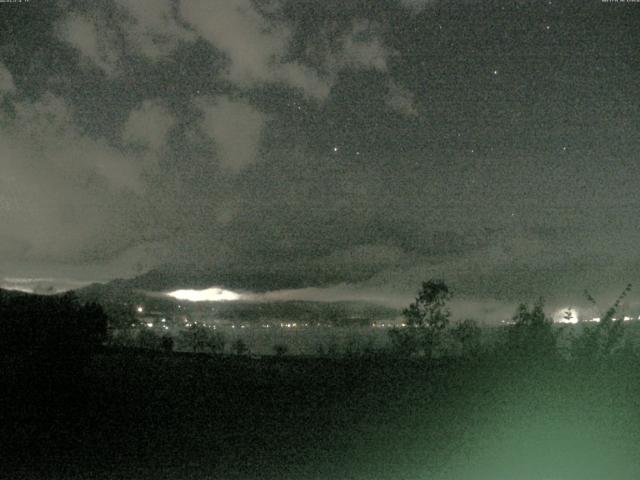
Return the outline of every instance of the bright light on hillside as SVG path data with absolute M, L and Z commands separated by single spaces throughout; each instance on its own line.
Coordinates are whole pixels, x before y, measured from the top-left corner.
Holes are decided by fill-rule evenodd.
M 215 288 L 210 288 L 201 290 L 183 289 L 167 293 L 167 295 L 175 299 L 196 302 L 234 301 L 241 298 L 240 294 L 225 289 Z
M 557 310 L 553 316 L 554 321 L 558 323 L 570 323 L 574 324 L 578 322 L 578 313 L 576 309 L 570 308 L 564 308 L 564 309 Z

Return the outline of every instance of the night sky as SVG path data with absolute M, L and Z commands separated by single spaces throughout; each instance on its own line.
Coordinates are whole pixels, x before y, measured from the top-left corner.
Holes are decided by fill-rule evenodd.
M 0 281 L 4 287 L 65 288 L 158 270 L 177 287 L 217 285 L 250 292 L 306 288 L 310 298 L 376 297 L 400 304 L 413 295 L 422 280 L 443 276 L 472 313 L 542 296 L 559 305 L 583 301 L 585 287 L 606 301 L 630 283 L 640 282 L 640 81 L 640 2 L 562 1 L 127 0 L 30 2 L 0 4 Z

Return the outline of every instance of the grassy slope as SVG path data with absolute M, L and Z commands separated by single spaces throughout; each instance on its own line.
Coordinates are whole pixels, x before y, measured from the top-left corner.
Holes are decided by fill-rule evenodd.
M 5 387 L 2 408 L 7 467 L 3 471 L 11 478 L 39 478 L 90 478 L 126 478 L 172 478 L 388 479 L 441 478 L 453 479 L 636 478 L 640 471 L 635 448 L 640 442 L 638 396 L 640 384 L 633 359 L 624 358 L 597 369 L 556 361 L 536 366 L 514 364 L 492 357 L 473 364 L 449 362 L 428 366 L 421 362 L 374 359 L 336 360 L 294 358 L 257 360 L 241 358 L 108 352 L 94 356 L 84 376 L 46 387 L 46 378 L 22 387 L 4 363 L 2 380 Z

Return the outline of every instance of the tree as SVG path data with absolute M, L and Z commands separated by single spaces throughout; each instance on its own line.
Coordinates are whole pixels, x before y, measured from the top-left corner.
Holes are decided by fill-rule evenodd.
M 316 353 L 318 356 L 334 358 L 339 355 L 339 350 L 336 338 L 332 336 L 326 342 L 320 343 L 316 346 Z
M 274 352 L 277 357 L 283 357 L 288 352 L 288 348 L 287 345 L 281 344 L 277 344 L 273 346 L 273 348 Z
M 152 350 L 160 350 L 162 346 L 162 339 L 157 333 L 152 330 L 145 327 L 141 330 L 139 332 L 137 336 L 137 342 L 139 347 L 143 349 Z
M 448 325 L 450 313 L 446 307 L 446 303 L 451 299 L 452 294 L 443 280 L 432 280 L 422 283 L 422 288 L 415 300 L 411 305 L 402 312 L 407 321 L 407 326 L 424 327 L 437 331 L 443 331 Z
M 393 353 L 403 356 L 411 356 L 416 354 L 419 349 L 419 344 L 418 333 L 415 331 L 410 331 L 405 328 L 393 327 L 395 328 L 390 329 L 388 333 Z
M 244 341 L 240 338 L 237 338 L 232 344 L 232 349 L 235 353 L 237 355 L 244 355 L 248 353 L 248 347 Z
M 107 305 L 108 325 L 110 332 L 119 331 L 117 332 L 128 331 L 135 327 L 139 327 L 141 323 L 136 317 L 130 306 L 117 302 L 112 302 Z
M 525 304 L 520 304 L 517 309 L 512 319 L 514 324 L 509 327 L 508 336 L 508 342 L 513 354 L 517 356 L 524 356 L 532 359 L 554 354 L 556 350 L 556 336 L 553 330 L 553 320 L 544 314 L 544 303 L 541 298 L 530 308 Z
M 174 347 L 174 338 L 169 335 L 164 335 L 161 340 L 161 346 L 162 350 L 166 353 L 170 353 L 173 351 Z
M 450 313 L 446 305 L 453 295 L 444 281 L 432 279 L 422 283 L 422 287 L 413 303 L 402 312 L 406 321 L 403 329 L 394 328 L 389 333 L 391 342 L 396 352 L 407 355 L 423 352 L 426 356 L 434 356 L 441 346 L 446 329 L 449 323 Z
M 574 317 L 574 316 L 573 312 L 571 308 L 568 308 L 564 313 L 563 318 L 565 322 L 569 323 L 573 321 Z
M 481 337 L 482 333 L 481 329 L 473 319 L 467 319 L 462 322 L 457 324 L 455 328 L 452 331 L 452 337 L 460 343 L 462 357 L 471 357 L 476 355 L 480 352 L 481 346 Z
M 212 354 L 223 354 L 226 343 L 226 339 L 225 335 L 221 332 L 213 331 L 209 336 L 207 341 L 207 345 Z
M 94 303 L 82 304 L 73 292 L 57 295 L 45 296 L 0 291 L 0 356 L 9 355 L 21 358 L 15 365 L 20 365 L 26 384 L 36 379 L 48 382 L 52 386 L 57 383 L 59 391 L 64 391 L 66 387 L 74 384 L 81 378 L 92 353 L 98 350 L 105 342 L 107 331 L 107 318 L 101 306 Z
M 107 327 L 107 318 L 101 306 L 95 303 L 81 304 L 74 292 L 68 292 L 62 295 L 48 296 L 3 293 L 0 297 L 0 341 L 7 350 L 56 357 L 88 353 L 100 347 L 106 339 Z
M 622 302 L 632 288 L 632 284 L 628 284 L 616 300 L 595 325 L 583 325 L 583 329 L 581 335 L 574 339 L 572 347 L 573 356 L 583 359 L 602 358 L 608 356 L 620 346 L 624 335 L 624 329 L 623 318 L 614 318 L 619 309 Z M 596 300 L 585 289 L 585 294 L 587 298 L 594 306 L 598 307 Z
M 83 342 L 88 349 L 94 350 L 103 345 L 107 338 L 108 318 L 102 306 L 96 303 L 88 303 L 80 306 L 79 322 L 82 330 Z
M 203 351 L 207 345 L 208 337 L 209 337 L 207 329 L 201 325 L 193 324 L 185 330 L 180 333 L 181 338 L 188 348 L 189 348 L 195 353 Z

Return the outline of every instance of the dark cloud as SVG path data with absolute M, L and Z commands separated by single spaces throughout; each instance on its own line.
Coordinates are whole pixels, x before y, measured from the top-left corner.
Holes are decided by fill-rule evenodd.
M 639 65 L 630 40 L 638 36 L 629 17 L 634 5 L 611 5 L 598 2 L 463 2 L 411 1 L 355 2 L 114 0 L 110 1 L 0 4 L 0 222 L 0 278 L 47 279 L 38 288 L 148 273 L 140 285 L 171 287 L 223 285 L 242 290 L 267 291 L 302 288 L 317 298 L 373 295 L 405 302 L 422 280 L 436 275 L 451 280 L 469 308 L 492 297 L 508 304 L 518 298 L 579 298 L 584 287 L 600 291 L 605 295 L 634 279 L 640 223 L 636 219 L 638 166 L 634 160 L 640 143 L 635 85 Z

